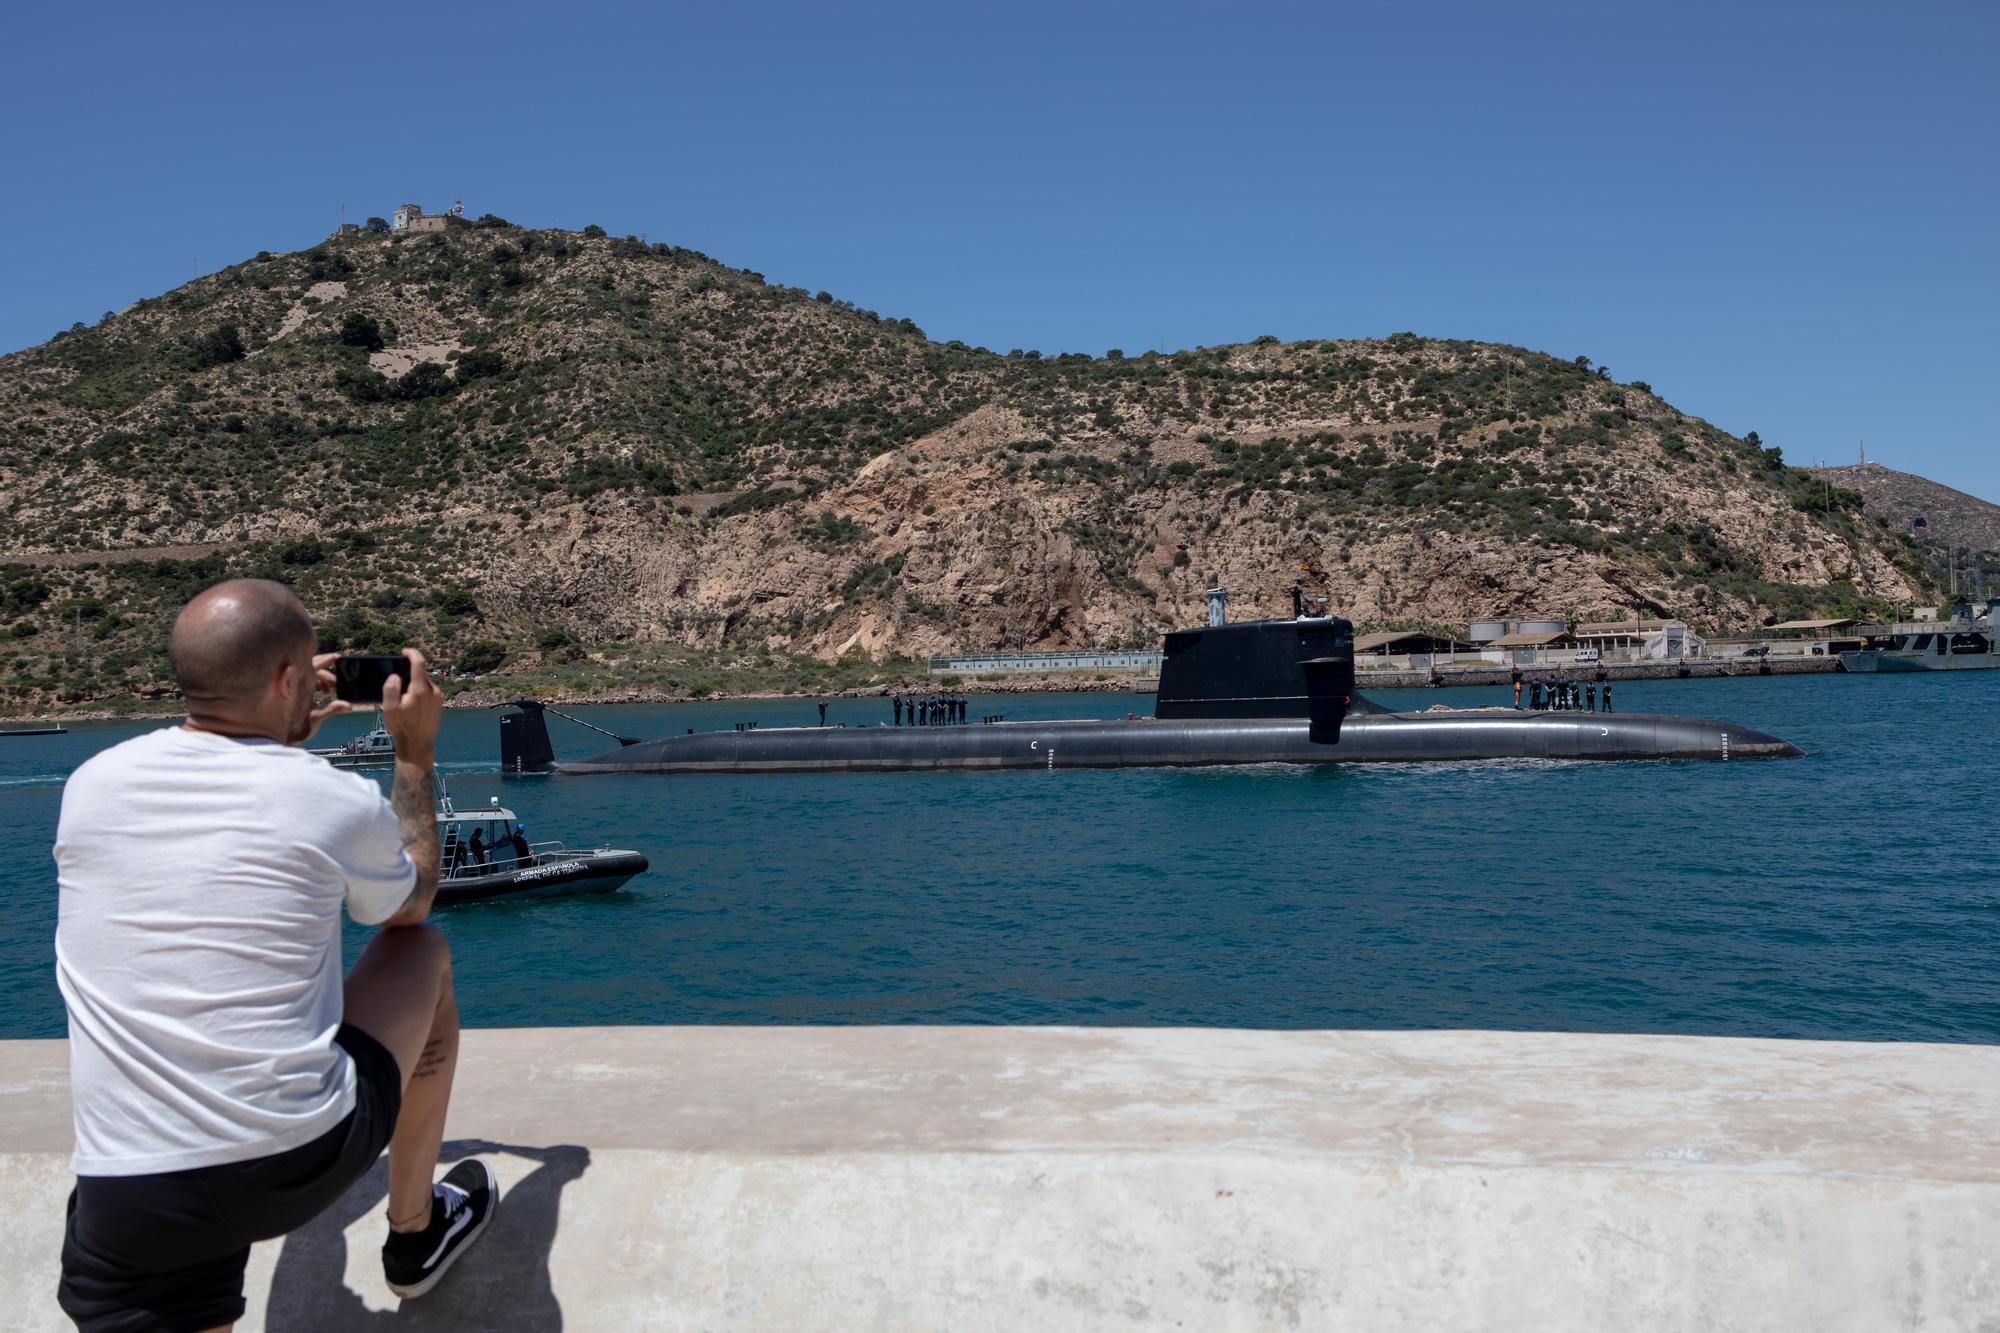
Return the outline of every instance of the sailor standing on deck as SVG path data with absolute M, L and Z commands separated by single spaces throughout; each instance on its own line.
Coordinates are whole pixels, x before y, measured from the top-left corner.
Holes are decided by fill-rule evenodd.
M 903 701 L 900 695 L 892 693 L 891 699 L 894 716 L 894 725 L 898 727 L 903 726 Z

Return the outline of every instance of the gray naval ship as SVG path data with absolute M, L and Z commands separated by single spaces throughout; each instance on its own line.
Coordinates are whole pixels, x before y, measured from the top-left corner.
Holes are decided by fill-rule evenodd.
M 555 764 L 539 702 L 519 700 L 502 720 L 502 765 L 508 772 L 555 771 L 566 774 L 1039 769 L 1551 759 L 1574 760 L 1719 760 L 1795 757 L 1802 751 L 1785 740 L 1734 723 L 1689 717 L 1631 713 L 1525 712 L 1510 707 L 1394 713 L 1355 695 L 1354 628 L 1344 617 L 1299 614 L 1289 619 L 1229 622 L 1213 611 L 1210 624 L 1166 636 L 1154 717 L 1121 720 L 993 721 L 934 726 L 750 728 L 631 741 L 585 760 Z

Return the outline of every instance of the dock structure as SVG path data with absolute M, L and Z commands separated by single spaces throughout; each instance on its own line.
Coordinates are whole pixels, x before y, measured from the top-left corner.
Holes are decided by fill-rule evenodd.
M 1088 671 L 1158 673 L 1163 656 L 1159 649 L 1145 650 L 1103 650 L 969 653 L 931 656 L 926 660 L 929 675 L 945 675 L 1013 673 L 1054 673 Z
M 496 1163 L 506 1195 L 491 1229 L 442 1285 L 402 1313 L 427 1328 L 776 1329 L 1437 1328 L 1868 1330 L 1986 1327 L 2000 1303 L 2000 1048 L 1974 1046 L 1526 1033 L 910 1027 L 472 1029 L 465 1034 L 445 1159 L 477 1150 Z M 70 1142 L 64 1042 L 0 1042 L 0 1293 L 11 1329 L 66 1328 L 54 1298 Z M 379 1165 L 339 1206 L 292 1237 L 254 1247 L 246 1329 L 360 1330 L 396 1317 L 379 1265 L 385 1168 Z

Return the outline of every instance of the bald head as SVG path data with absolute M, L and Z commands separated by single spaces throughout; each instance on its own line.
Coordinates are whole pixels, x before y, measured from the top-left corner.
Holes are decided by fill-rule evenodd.
M 200 592 L 179 612 L 170 637 L 169 653 L 180 688 L 190 703 L 251 705 L 264 695 L 280 665 L 312 652 L 314 632 L 310 617 L 296 597 L 281 584 L 268 580 L 229 580 Z

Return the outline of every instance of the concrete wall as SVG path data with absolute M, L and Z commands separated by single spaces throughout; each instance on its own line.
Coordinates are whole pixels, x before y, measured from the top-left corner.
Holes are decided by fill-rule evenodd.
M 1992 1329 L 2000 1308 L 2000 1049 L 1577 1035 L 973 1028 L 479 1030 L 467 1034 L 447 1152 L 490 1152 L 509 1191 L 491 1231 L 442 1285 L 396 1318 L 399 1326 L 465 1329 L 924 1329 L 1809 1330 Z M 63 1045 L 0 1042 L 0 1305 L 9 1329 L 61 1328 L 53 1301 L 68 1135 Z M 380 1165 L 331 1216 L 253 1253 L 250 1328 L 369 1329 L 397 1316 L 378 1270 L 383 1179 Z
M 1820 674 L 1842 671 L 1839 657 L 1775 656 L 1765 659 L 1733 659 L 1712 657 L 1683 661 L 1574 663 L 1569 651 L 1545 662 L 1508 666 L 1461 664 L 1430 669 L 1380 670 L 1358 661 L 1357 686 L 1363 689 L 1422 687 L 1433 684 L 1448 686 L 1485 686 L 1509 684 L 1515 669 L 1521 670 L 1525 679 L 1549 679 L 1561 672 L 1575 679 L 1594 680 L 1600 673 L 1613 683 L 1631 680 Z

